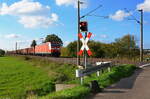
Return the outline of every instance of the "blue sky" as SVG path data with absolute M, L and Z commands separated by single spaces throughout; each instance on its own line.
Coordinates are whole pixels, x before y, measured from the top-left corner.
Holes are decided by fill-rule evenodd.
M 28 47 L 33 39 L 37 40 L 39 44 L 42 40 L 39 38 L 45 38 L 49 34 L 57 34 L 63 41 L 66 46 L 68 43 L 77 39 L 77 15 L 76 0 L 1 0 L 0 3 L 0 48 L 7 50 L 15 49 L 15 42 L 18 42 L 18 47 L 21 48 Z M 83 19 L 84 21 L 88 21 L 89 25 L 89 32 L 94 33 L 91 39 L 107 43 L 113 42 L 117 38 L 124 36 L 122 35 L 130 34 L 135 35 L 138 45 L 140 38 L 140 25 L 134 21 L 130 21 L 126 18 L 132 18 L 131 15 L 135 16 L 139 21 L 140 15 L 137 9 L 144 9 L 144 48 L 150 48 L 150 44 L 149 40 L 150 34 L 149 32 L 150 28 L 150 0 L 83 0 L 84 4 L 82 4 L 81 15 L 83 15 L 95 8 L 101 4 L 103 6 L 91 14 L 93 15 L 108 16 L 110 17 L 106 19 L 100 17 L 88 16 Z M 131 11 L 129 12 L 123 11 L 125 7 Z

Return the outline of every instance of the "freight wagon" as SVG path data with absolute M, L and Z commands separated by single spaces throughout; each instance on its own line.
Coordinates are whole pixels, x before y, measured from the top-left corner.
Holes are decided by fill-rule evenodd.
M 35 55 L 46 56 L 50 56 L 59 57 L 61 53 L 60 52 L 61 44 L 56 42 L 48 42 L 35 46 L 35 49 L 34 47 L 21 49 L 14 51 L 10 51 L 7 53 L 14 54 L 29 55 Z

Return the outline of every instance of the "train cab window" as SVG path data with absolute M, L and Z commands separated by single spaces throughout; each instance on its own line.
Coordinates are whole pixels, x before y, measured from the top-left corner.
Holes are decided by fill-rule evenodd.
M 52 47 L 56 47 L 61 46 L 61 44 L 57 44 L 53 43 L 51 45 Z

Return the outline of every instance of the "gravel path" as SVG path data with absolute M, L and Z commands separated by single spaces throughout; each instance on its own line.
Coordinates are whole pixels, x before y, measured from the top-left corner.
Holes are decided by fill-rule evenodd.
M 116 84 L 113 85 L 105 89 L 104 90 L 103 92 L 99 93 L 94 96 L 89 97 L 89 99 L 150 99 L 150 66 L 148 67 L 146 67 L 142 69 L 138 69 L 134 74 L 134 75 L 128 78 L 123 79 Z

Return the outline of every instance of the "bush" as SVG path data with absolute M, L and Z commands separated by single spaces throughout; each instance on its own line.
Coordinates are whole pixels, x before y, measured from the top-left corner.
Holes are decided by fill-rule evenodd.
M 55 89 L 55 84 L 51 82 L 46 82 L 48 83 L 44 83 L 41 87 L 40 89 L 35 90 L 36 94 L 39 96 L 43 96 L 49 93 L 54 91 Z
M 40 98 L 43 99 L 85 99 L 85 98 L 90 92 L 90 88 L 83 86 L 79 86 L 69 89 L 67 89 L 65 90 L 52 93 L 47 96 Z
M 0 57 L 5 55 L 5 51 L 1 49 L 0 50 Z
M 111 85 L 112 84 L 113 84 L 119 81 L 120 79 L 131 76 L 134 72 L 136 68 L 134 65 L 126 64 L 128 65 L 122 65 L 111 68 L 111 71 L 110 72 L 106 72 L 102 73 L 98 78 L 95 74 L 93 74 L 90 76 L 86 77 L 86 80 L 85 78 L 84 82 L 86 85 L 90 83 L 91 81 L 96 80 L 98 81 L 100 87 L 103 88 L 104 88 Z
M 103 86 L 103 88 L 108 86 L 118 81 L 123 78 L 131 76 L 134 72 L 134 70 L 137 68 L 133 65 L 128 65 L 130 64 L 126 65 L 123 65 L 115 67 L 112 68 L 111 72 L 108 72 L 101 75 L 98 79 L 98 81 L 101 86 L 102 88 Z
M 103 75 L 102 73 L 100 77 L 98 77 L 94 74 L 93 73 L 90 77 L 86 77 L 84 81 L 84 85 L 89 85 L 90 82 L 94 80 L 97 80 L 101 88 L 104 88 L 111 85 L 111 84 L 115 83 L 121 79 L 125 77 L 131 76 L 136 68 L 134 65 L 120 65 L 122 66 L 113 67 L 111 70 L 111 72 L 104 72 Z M 78 86 L 70 89 L 67 89 L 65 90 L 52 93 L 47 96 L 40 98 L 41 99 L 86 99 L 87 96 L 90 92 L 91 91 L 89 87 L 82 86 Z M 78 79 L 78 82 L 76 81 L 77 84 L 79 81 Z
M 27 61 L 31 59 L 29 56 L 24 56 L 24 60 Z

